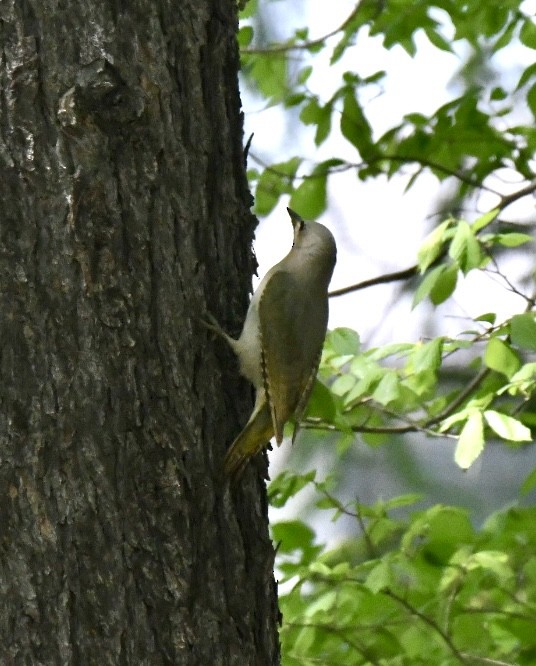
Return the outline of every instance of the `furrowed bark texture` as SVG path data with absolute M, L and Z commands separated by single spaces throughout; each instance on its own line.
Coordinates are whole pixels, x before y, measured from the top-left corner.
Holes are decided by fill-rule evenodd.
M 250 248 L 254 226 L 242 155 L 242 125 L 237 84 L 236 10 L 231 0 L 83 0 L 3 0 L 0 6 L 0 190 L 3 204 L 0 216 L 0 664 L 14 665 L 277 664 L 277 614 L 272 547 L 268 537 L 265 496 L 257 470 L 249 470 L 241 487 L 231 492 L 220 476 L 225 449 L 246 420 L 251 397 L 228 351 L 198 323 L 207 307 L 235 333 L 247 307 L 249 279 L 254 263 Z

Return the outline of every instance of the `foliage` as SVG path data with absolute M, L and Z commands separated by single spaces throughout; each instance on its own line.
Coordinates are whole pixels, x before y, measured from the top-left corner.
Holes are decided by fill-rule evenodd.
M 358 3 L 340 27 L 322 37 L 310 41 L 307 29 L 299 29 L 283 44 L 255 46 L 252 25 L 241 27 L 242 63 L 248 80 L 269 103 L 299 108 L 301 122 L 315 128 L 315 145 L 320 147 L 337 129 L 355 150 L 356 160 L 352 162 L 334 157 L 301 174 L 273 165 L 260 172 L 252 170 L 250 174 L 256 189 L 257 210 L 264 215 L 275 206 L 280 195 L 292 191 L 291 206 L 300 209 L 305 206 L 304 215 L 322 213 L 327 205 L 325 194 L 327 177 L 342 170 L 355 169 L 361 179 L 402 172 L 409 162 L 419 166 L 410 183 L 426 168 L 440 179 L 457 178 L 462 195 L 478 189 L 493 189 L 485 185 L 485 180 L 503 168 L 509 168 L 523 180 L 531 180 L 536 137 L 533 123 L 519 124 L 517 115 L 512 113 L 516 95 L 521 95 L 532 112 L 536 115 L 536 65 L 526 67 L 516 82 L 484 87 L 479 81 L 471 82 L 461 95 L 445 104 L 428 117 L 418 111 L 407 114 L 399 125 L 376 138 L 363 101 L 371 89 L 376 91 L 386 78 L 386 72 L 379 71 L 365 77 L 352 70 L 344 71 L 339 89 L 327 100 L 308 87 L 315 55 L 324 50 L 331 54 L 331 64 L 340 61 L 357 40 L 381 35 L 385 48 L 401 47 L 412 56 L 416 53 L 416 36 L 423 32 L 433 46 L 452 53 L 461 44 L 486 58 L 508 47 L 536 49 L 536 27 L 531 16 L 523 14 L 523 0 L 481 2 L 474 0 L 448 0 L 407 2 L 367 0 Z
M 267 165 L 250 149 L 249 158 L 257 165 L 249 171 L 259 216 L 268 214 L 284 195 L 304 217 L 319 217 L 328 207 L 329 180 L 352 169 L 360 180 L 409 175 L 406 187 L 411 188 L 425 171 L 454 188 L 450 209 L 460 210 L 462 202 L 488 201 L 484 214 L 444 215 L 415 252 L 415 264 L 402 271 L 348 287 L 344 293 L 395 280 L 415 279 L 414 308 L 426 301 L 435 307 L 449 300 L 471 272 L 490 271 L 519 297 L 520 311 L 503 321 L 493 312 L 483 312 L 455 338 L 443 336 L 415 343 L 396 341 L 380 348 L 361 349 L 356 332 L 339 328 L 328 335 L 317 382 L 303 427 L 337 434 L 339 454 L 351 445 L 356 434 L 375 446 L 393 435 L 415 432 L 457 440 L 455 460 L 463 470 L 471 466 L 492 439 L 514 447 L 528 446 L 536 426 L 536 318 L 533 274 L 521 284 L 500 269 L 500 258 L 534 251 L 533 226 L 505 220 L 506 208 L 536 193 L 534 173 L 536 97 L 536 64 L 527 65 L 514 81 L 494 69 L 495 55 L 504 50 L 532 53 L 536 50 L 536 25 L 523 0 L 444 0 L 408 2 L 404 0 L 360 0 L 338 28 L 314 40 L 303 27 L 282 43 L 265 44 L 253 18 L 258 4 L 252 0 L 245 9 L 239 35 L 245 80 L 269 103 L 297 112 L 302 123 L 314 129 L 315 149 L 325 145 L 335 134 L 356 155 L 352 162 L 336 155 L 312 164 L 301 155 L 287 155 L 282 163 Z M 535 509 L 511 509 L 490 518 L 481 530 L 474 530 L 462 508 L 438 506 L 410 513 L 408 519 L 394 519 L 392 512 L 404 498 L 367 508 L 357 503 L 343 507 L 313 475 L 285 475 L 271 484 L 271 501 L 279 506 L 305 486 L 314 486 L 321 495 L 320 508 L 353 515 L 363 535 L 331 551 L 316 542 L 313 528 L 297 520 L 273 525 L 274 539 L 279 542 L 279 569 L 295 587 L 282 597 L 284 665 L 307 664 L 528 664 L 536 662 L 536 645 L 531 629 L 536 618 Z M 459 77 L 461 93 L 428 115 L 416 108 L 396 125 L 378 134 L 366 102 L 389 78 L 384 70 L 363 76 L 349 55 L 351 47 L 366 38 L 380 38 L 385 49 L 401 48 L 414 57 L 423 34 L 435 50 L 466 55 Z M 323 55 L 339 66 L 349 63 L 333 93 L 326 99 L 310 82 L 316 58 Z M 453 383 L 448 371 L 455 365 L 464 368 L 463 378 Z M 536 487 L 536 469 L 521 487 L 524 494 Z M 516 189 L 504 187 L 506 173 Z
M 319 494 L 318 507 L 338 515 L 352 516 L 361 535 L 330 550 L 317 546 L 313 529 L 298 520 L 276 524 L 273 529 L 274 539 L 279 542 L 279 568 L 290 591 L 279 596 L 284 620 L 281 636 L 285 666 L 316 664 L 344 666 L 374 665 L 451 666 L 461 664 L 530 665 L 536 661 L 536 636 L 533 629 L 536 619 L 536 508 L 512 508 L 491 516 L 480 531 L 473 528 L 466 511 L 458 507 L 437 505 L 423 511 L 414 511 L 408 520 L 394 518 L 395 509 L 415 503 L 418 498 L 406 495 L 368 507 L 356 501 L 344 506 L 330 493 L 329 484 L 314 482 Z M 270 486 L 273 501 L 292 496 L 303 484 L 304 478 L 284 473 Z M 305 483 L 311 483 L 311 474 L 305 476 Z

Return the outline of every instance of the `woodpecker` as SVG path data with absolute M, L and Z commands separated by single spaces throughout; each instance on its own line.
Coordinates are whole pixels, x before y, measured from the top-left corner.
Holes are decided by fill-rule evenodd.
M 225 333 L 212 317 L 204 324 L 226 340 L 238 358 L 241 374 L 253 384 L 256 390 L 255 404 L 248 422 L 229 448 L 225 458 L 224 468 L 225 474 L 235 480 L 242 474 L 251 457 L 263 449 L 274 435 L 278 445 L 282 442 L 284 424 L 293 417 L 295 421 L 293 440 L 314 384 L 319 364 L 328 321 L 328 287 L 336 262 L 336 244 L 333 236 L 327 228 L 314 221 L 306 222 L 296 213 L 287 207 L 294 229 L 294 242 L 288 255 L 268 271 L 252 297 L 240 337 L 236 340 Z

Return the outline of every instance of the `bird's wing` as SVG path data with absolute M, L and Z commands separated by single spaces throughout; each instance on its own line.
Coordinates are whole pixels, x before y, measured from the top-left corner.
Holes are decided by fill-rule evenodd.
M 314 379 L 311 374 L 316 372 L 327 323 L 327 300 L 319 302 L 311 298 L 307 290 L 300 289 L 290 273 L 280 270 L 272 276 L 263 291 L 259 303 L 259 313 L 261 337 L 263 379 L 276 439 L 279 444 L 282 440 L 284 424 L 293 416 L 303 397 L 308 398 Z
M 295 423 L 292 438 L 292 444 L 295 440 L 298 432 L 300 422 L 307 406 L 308 401 L 314 386 L 321 358 L 321 349 L 315 363 L 308 378 L 304 385 L 299 401 L 294 413 Z

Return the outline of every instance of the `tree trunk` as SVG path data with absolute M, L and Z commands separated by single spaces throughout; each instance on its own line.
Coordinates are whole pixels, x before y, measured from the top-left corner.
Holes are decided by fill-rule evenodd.
M 221 477 L 223 455 L 251 409 L 251 390 L 239 377 L 230 353 L 198 323 L 207 308 L 235 333 L 247 308 L 249 279 L 254 263 L 250 248 L 254 225 L 242 154 L 242 128 L 237 81 L 236 10 L 232 0 L 83 0 L 1 0 L 0 187 L 3 205 L 0 223 L 0 664 L 34 665 L 273 664 L 278 662 L 276 591 L 272 573 L 273 551 L 267 532 L 267 505 L 258 462 L 232 492 Z

